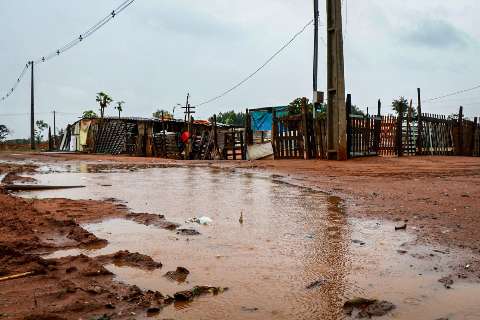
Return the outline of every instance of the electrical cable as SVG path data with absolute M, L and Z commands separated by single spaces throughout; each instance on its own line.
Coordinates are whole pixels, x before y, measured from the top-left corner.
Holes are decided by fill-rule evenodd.
M 42 56 L 36 59 L 32 60 L 34 64 L 44 63 L 74 47 L 97 31 L 110 21 L 117 15 L 130 6 L 135 0 L 126 0 L 116 8 L 94 25 L 74 39 L 56 50 L 44 56 Z M 3 102 L 14 92 L 21 80 L 25 74 L 26 70 L 30 67 L 31 62 L 28 62 L 21 73 L 14 85 L 0 100 Z
M 218 95 L 212 98 L 200 103 L 193 106 L 193 107 L 197 107 L 205 105 L 220 99 L 238 88 L 252 78 L 264 68 L 292 43 L 315 21 L 312 19 L 285 44 L 278 50 L 269 58 L 258 68 L 252 73 L 235 85 L 229 89 Z
M 448 97 L 459 95 L 465 93 L 479 89 L 480 89 L 480 85 L 478 85 L 471 88 L 461 90 L 447 94 L 436 97 L 423 100 L 422 102 L 427 103 L 438 100 L 444 99 Z

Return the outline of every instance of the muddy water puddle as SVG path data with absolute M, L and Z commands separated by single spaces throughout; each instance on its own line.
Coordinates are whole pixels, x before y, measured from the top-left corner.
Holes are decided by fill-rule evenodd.
M 201 285 L 228 287 L 228 291 L 216 296 L 204 296 L 188 304 L 178 304 L 165 308 L 157 318 L 190 319 L 344 319 L 342 305 L 346 300 L 357 296 L 377 298 L 390 301 L 398 307 L 383 319 L 480 319 L 480 285 L 456 280 L 451 290 L 446 289 L 437 280 L 451 272 L 448 268 L 467 253 L 450 251 L 447 255 L 432 251 L 448 249 L 412 245 L 414 237 L 405 231 L 394 232 L 394 224 L 383 221 L 354 219 L 347 216 L 340 199 L 317 192 L 277 182 L 267 175 L 258 175 L 204 168 L 163 168 L 134 170 L 126 169 L 97 172 L 81 166 L 47 168 L 47 164 L 36 177 L 40 184 L 61 185 L 87 185 L 84 189 L 61 190 L 24 193 L 23 196 L 45 198 L 64 197 L 74 199 L 117 199 L 124 202 L 132 211 L 162 214 L 169 220 L 201 232 L 198 236 L 181 236 L 173 232 L 121 219 L 113 219 L 83 226 L 88 230 L 109 242 L 109 246 L 99 249 L 58 251 L 50 256 L 57 257 L 82 253 L 92 256 L 112 253 L 121 250 L 143 253 L 163 263 L 163 268 L 155 271 L 144 271 L 128 267 L 107 265 L 120 281 L 169 294 Z M 168 271 L 175 270 L 179 265 L 191 271 L 185 282 L 174 282 L 162 276 Z M 184 222 L 191 218 L 207 216 L 213 220 L 208 226 Z M 238 221 L 243 212 L 243 224 Z

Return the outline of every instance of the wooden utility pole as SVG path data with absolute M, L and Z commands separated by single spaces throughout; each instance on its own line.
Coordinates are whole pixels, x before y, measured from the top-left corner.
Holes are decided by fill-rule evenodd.
M 327 129 L 328 159 L 337 160 L 347 160 L 347 126 L 345 96 L 344 61 L 343 46 L 342 23 L 341 0 L 326 0 L 327 14 L 327 32 L 328 36 L 327 43 L 327 58 L 328 62 L 327 79 L 328 95 L 327 118 Z
M 56 127 L 56 112 L 57 111 L 53 110 L 53 133 L 54 131 L 53 138 L 53 148 L 56 149 L 57 149 L 57 144 Z
M 463 106 L 460 106 L 458 118 L 458 125 L 459 129 L 458 132 L 459 137 L 458 141 L 458 148 L 457 155 L 459 156 L 463 156 L 464 133 L 463 132 L 464 117 L 463 112 Z
M 417 97 L 418 101 L 417 112 L 417 155 L 421 155 L 423 152 L 422 148 L 423 144 L 423 133 L 422 112 L 421 90 L 422 89 L 418 88 L 417 87 Z
M 31 150 L 35 150 L 36 149 L 35 136 L 35 126 L 34 105 L 34 61 L 30 61 L 31 73 L 31 124 Z

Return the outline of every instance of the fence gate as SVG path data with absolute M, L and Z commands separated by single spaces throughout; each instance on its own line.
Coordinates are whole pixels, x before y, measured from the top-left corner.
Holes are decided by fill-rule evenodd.
M 224 159 L 229 160 L 246 160 L 246 149 L 244 141 L 244 131 L 238 131 L 232 130 L 234 131 L 225 132 L 224 137 L 224 146 L 223 153 Z
M 278 118 L 274 117 L 273 121 L 272 140 L 274 152 L 274 159 L 304 159 L 304 131 L 302 123 L 302 115 L 296 115 L 294 116 L 290 116 Z
M 347 121 L 347 145 L 349 158 L 369 156 L 377 156 L 379 152 L 379 144 L 381 136 L 381 117 L 368 115 L 366 116 L 351 114 L 349 114 Z

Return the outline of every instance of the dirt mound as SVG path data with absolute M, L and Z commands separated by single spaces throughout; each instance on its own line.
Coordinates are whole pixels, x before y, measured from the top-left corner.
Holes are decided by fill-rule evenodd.
M 187 269 L 183 267 L 177 267 L 175 271 L 168 271 L 165 275 L 166 278 L 179 282 L 185 282 L 186 279 L 190 273 L 191 272 Z
M 180 226 L 179 224 L 168 221 L 167 221 L 163 215 L 159 215 L 144 213 L 129 213 L 126 217 L 131 220 L 141 224 L 147 225 L 147 226 L 151 225 L 160 228 L 170 230 L 174 230 Z
M 137 268 L 147 270 L 153 270 L 161 268 L 162 264 L 159 262 L 154 261 L 151 257 L 138 253 L 132 253 L 128 251 L 120 251 L 110 255 L 106 255 L 95 258 L 103 264 L 112 263 L 119 266 L 125 266 Z

